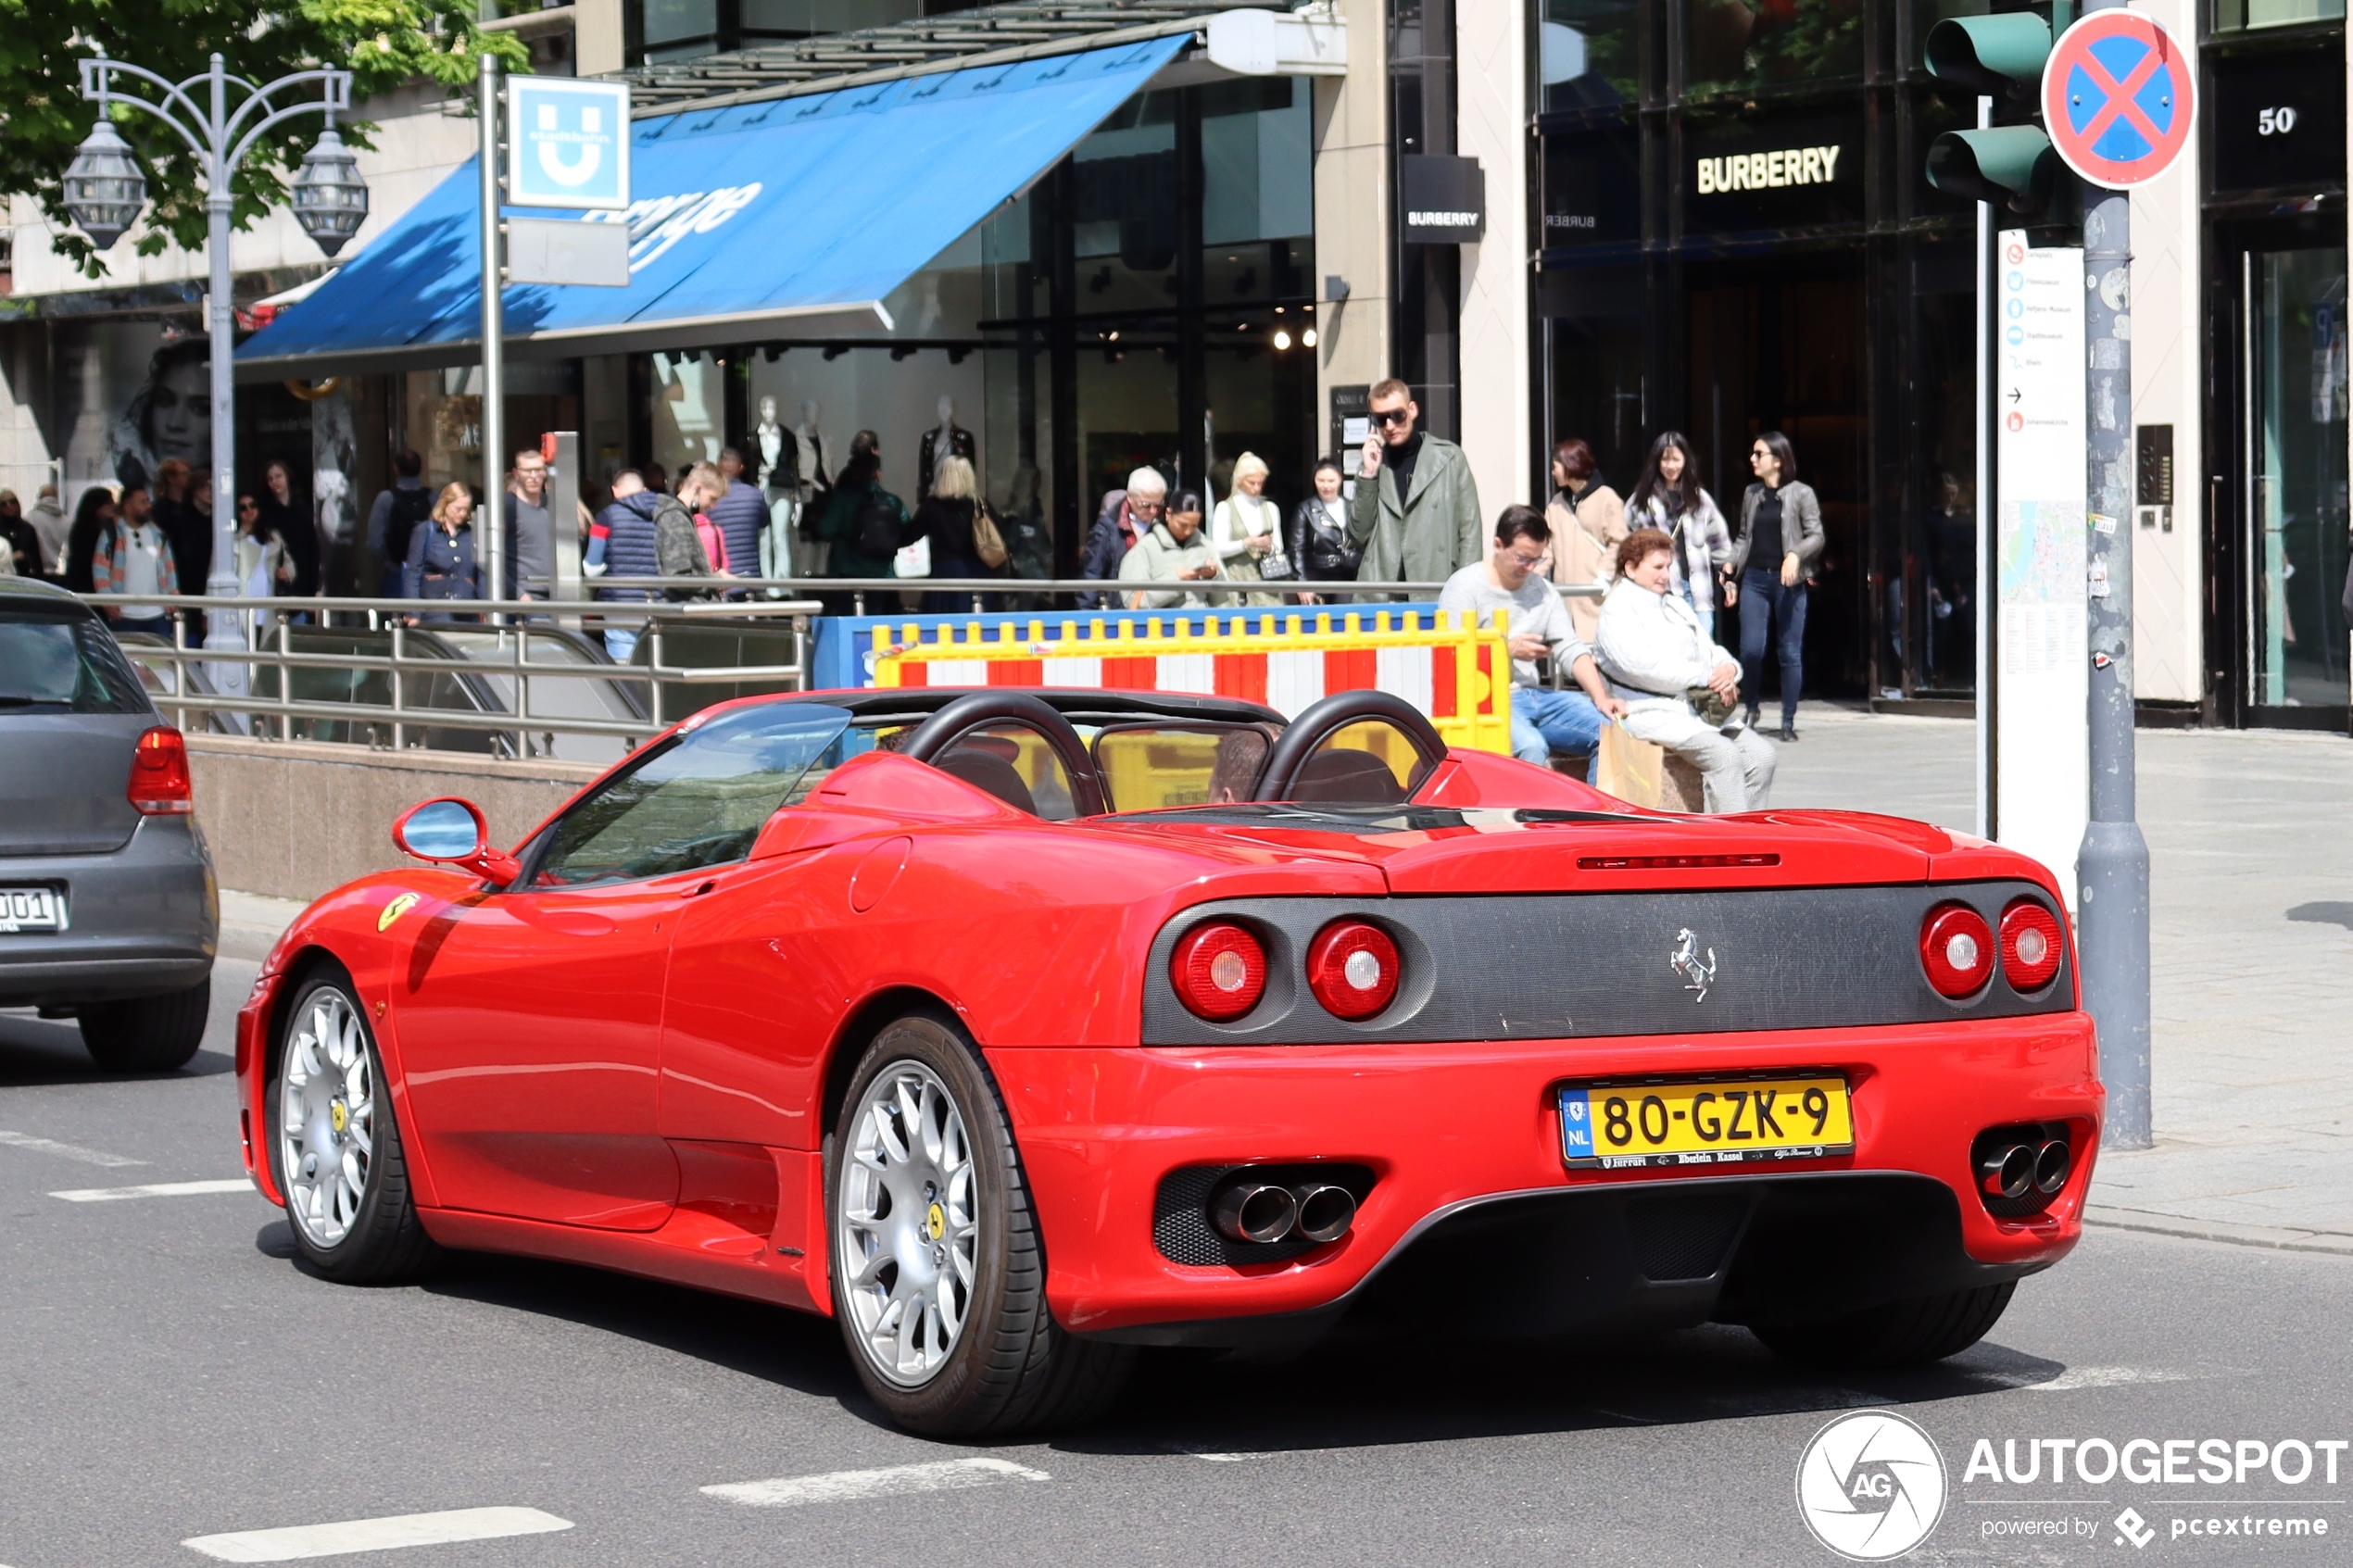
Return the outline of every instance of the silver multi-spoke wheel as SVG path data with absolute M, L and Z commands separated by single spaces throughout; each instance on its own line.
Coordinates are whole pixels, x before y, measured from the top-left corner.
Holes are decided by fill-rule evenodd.
M 953 1352 L 972 1308 L 978 1268 L 979 1204 L 973 1154 L 963 1118 L 941 1078 L 922 1062 L 903 1059 L 890 1063 L 868 1084 L 849 1124 L 838 1185 L 837 1248 L 854 1336 L 877 1372 L 893 1383 L 912 1388 L 931 1379 Z
M 291 1027 L 280 1087 L 279 1151 L 290 1214 L 309 1242 L 321 1248 L 332 1248 L 345 1240 L 361 1211 L 374 1159 L 375 1084 L 364 1028 L 348 997 L 334 988 L 312 991 Z

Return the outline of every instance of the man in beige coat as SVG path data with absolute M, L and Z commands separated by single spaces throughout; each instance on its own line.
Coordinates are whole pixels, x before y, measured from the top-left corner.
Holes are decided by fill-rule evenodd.
M 1418 408 L 1404 383 L 1392 378 L 1373 385 L 1368 399 L 1373 426 L 1362 449 L 1355 493 L 1348 507 L 1348 538 L 1364 551 L 1357 581 L 1444 582 L 1463 568 L 1485 560 L 1488 547 L 1475 483 L 1460 446 L 1417 429 Z

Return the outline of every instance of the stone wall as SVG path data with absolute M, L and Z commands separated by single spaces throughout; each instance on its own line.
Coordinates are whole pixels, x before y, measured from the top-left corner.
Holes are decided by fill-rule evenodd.
M 509 761 L 441 752 L 383 752 L 352 746 L 191 734 L 188 738 L 197 817 L 209 846 L 221 887 L 308 901 L 351 878 L 407 862 L 389 839 L 392 821 L 409 806 L 439 796 L 463 796 L 484 809 L 495 845 L 510 847 L 602 770 L 596 766 L 550 760 Z

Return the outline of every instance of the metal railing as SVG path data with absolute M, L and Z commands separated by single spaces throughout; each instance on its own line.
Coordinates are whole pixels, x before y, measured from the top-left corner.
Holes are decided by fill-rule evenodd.
M 711 702 L 710 687 L 762 685 L 806 689 L 812 619 L 847 596 L 853 615 L 909 615 L 902 595 L 968 594 L 973 614 L 1016 600 L 1030 601 L 1020 612 L 1068 618 L 1095 610 L 1037 606 L 1035 600 L 1121 595 L 1119 583 L 1089 579 L 695 578 L 692 592 L 729 596 L 680 602 L 681 578 L 597 578 L 595 593 L 647 593 L 648 599 L 452 601 L 330 596 L 215 598 L 200 595 L 83 594 L 82 600 L 110 612 L 148 611 L 167 617 L 169 640 L 125 646 L 163 688 L 154 696 L 183 730 L 195 714 L 232 733 L 301 739 L 296 727 L 349 726 L 371 745 L 404 749 L 436 731 L 485 734 L 490 746 L 517 757 L 554 754 L 553 735 L 615 737 L 631 746 Z M 1304 591 L 1335 607 L 1435 597 L 1442 583 L 1202 581 L 1182 585 L 1217 606 L 1244 613 L 1249 595 L 1271 595 L 1290 609 Z M 742 628 L 744 623 L 787 622 L 792 652 L 788 662 L 678 663 L 669 657 L 684 628 Z M 600 682 L 633 709 L 620 717 L 558 711 L 533 695 L 548 682 Z M 252 646 L 242 652 L 204 647 L 191 617 L 201 612 L 248 615 Z M 611 628 L 640 632 L 645 662 L 608 662 L 581 655 L 576 638 Z M 296 673 L 346 672 L 350 697 L 328 701 L 296 694 Z M 340 651 L 314 645 L 353 632 L 387 634 L 383 651 Z M 471 707 L 429 701 L 437 688 L 412 684 L 447 677 L 472 698 Z M 479 657 L 452 653 L 446 634 L 495 640 Z M 384 677 L 384 701 L 358 699 L 369 676 Z M 1564 598 L 1599 596 L 1598 587 L 1554 585 Z M 492 680 L 508 684 L 511 701 L 485 687 Z
M 973 612 L 984 613 L 984 601 L 1023 597 L 1118 597 L 1139 585 L 1113 579 L 940 578 L 836 578 L 711 579 L 725 591 L 804 598 L 849 595 L 854 615 L 919 613 L 902 610 L 898 595 L 942 593 L 971 596 Z M 1180 589 L 1237 605 L 1252 595 L 1274 595 L 1289 607 L 1301 593 L 1314 593 L 1321 598 L 1343 601 L 1434 599 L 1445 585 L 1442 582 L 1246 581 L 1214 579 L 1176 584 L 1162 581 L 1144 584 L 1157 593 Z M 677 592 L 680 579 L 601 577 L 590 580 L 599 596 L 612 591 Z M 1563 598 L 1600 598 L 1605 590 L 1593 584 L 1552 584 Z
M 404 749 L 432 729 L 507 734 L 513 756 L 531 755 L 533 735 L 574 734 L 644 740 L 709 703 L 691 688 L 749 684 L 801 688 L 808 661 L 810 619 L 822 606 L 792 598 L 596 606 L 535 600 L 463 601 L 93 594 L 79 596 L 102 610 L 146 610 L 168 617 L 169 642 L 126 644 L 125 652 L 153 673 L 170 672 L 154 699 L 185 730 L 191 714 L 219 717 L 227 731 L 296 738 L 296 723 L 365 726 L 373 741 Z M 687 664 L 667 659 L 683 628 L 780 621 L 792 644 L 787 662 Z M 533 696 L 548 682 L 599 682 L 627 696 L 642 716 L 606 719 L 554 710 Z M 510 681 L 514 701 L 498 707 L 446 706 L 420 701 L 411 682 L 445 676 L 477 688 L 493 678 Z M 347 671 L 355 693 L 362 676 L 384 676 L 389 701 L 307 699 L 296 695 L 296 672 Z M 626 664 L 580 658 L 574 637 L 610 625 L 640 630 L 646 659 Z M 210 649 L 196 643 L 190 618 L 193 612 L 252 615 L 254 646 L 245 650 Z M 344 652 L 296 645 L 356 633 L 386 633 L 384 652 Z M 486 657 L 450 656 L 443 633 L 496 639 Z M 256 693 L 258 671 L 274 671 L 274 693 Z M 545 657 L 559 643 L 564 657 Z

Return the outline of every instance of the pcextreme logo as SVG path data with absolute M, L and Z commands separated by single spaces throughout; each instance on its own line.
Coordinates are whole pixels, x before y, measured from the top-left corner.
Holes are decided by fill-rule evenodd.
M 1901 1556 L 1923 1542 L 1938 1524 L 1947 1499 L 1947 1476 L 1940 1450 L 1923 1428 L 1893 1411 L 1866 1411 L 1839 1417 L 1818 1431 L 1806 1448 L 1797 1469 L 1796 1490 L 1799 1512 L 1817 1538 L 1831 1550 L 1856 1562 L 1882 1562 Z

